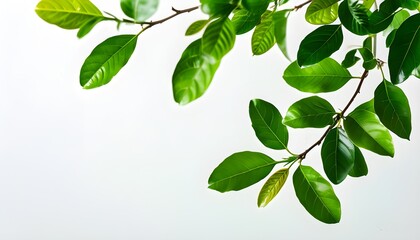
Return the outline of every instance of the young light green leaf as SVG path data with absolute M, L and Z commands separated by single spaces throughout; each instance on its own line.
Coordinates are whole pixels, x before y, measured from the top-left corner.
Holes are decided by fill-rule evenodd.
M 410 13 L 408 11 L 404 10 L 400 10 L 395 14 L 393 19 L 390 25 L 384 30 L 384 34 L 389 36 L 390 33 L 399 28 L 404 21 L 409 17 L 410 17 Z
M 271 11 L 267 11 L 262 15 L 260 24 L 257 25 L 253 33 L 251 43 L 252 47 L 252 51 L 254 55 L 261 55 L 265 53 L 273 47 L 275 43 L 274 26 L 274 24 Z
M 409 139 L 411 131 L 411 113 L 409 103 L 407 98 L 403 91 L 399 87 L 395 86 L 388 82 L 385 80 L 376 88 L 374 98 L 374 105 L 375 111 L 378 116 L 380 120 L 386 127 L 397 135 L 402 138 Z
M 134 19 L 134 20 L 139 22 L 144 21 L 148 19 L 157 11 L 159 4 L 159 0 L 120 0 L 120 5 L 123 12 L 129 17 Z
M 332 58 L 327 58 L 314 65 L 304 68 L 300 68 L 296 61 L 290 64 L 286 69 L 284 73 L 283 77 L 288 84 L 293 87 L 303 92 L 317 93 L 326 92 L 330 92 L 335 91 L 339 89 L 347 83 L 352 77 L 348 70 L 343 67 Z
M 93 18 L 93 19 L 87 22 L 82 26 L 80 28 L 77 34 L 78 39 L 79 38 L 82 38 L 88 34 L 99 22 L 103 21 L 103 18 Z
M 340 20 L 344 27 L 354 34 L 361 35 L 365 35 L 369 34 L 368 25 L 369 25 L 369 21 L 366 7 L 362 4 L 358 3 L 358 1 L 344 0 L 339 7 L 338 13 Z
M 313 0 L 308 7 L 305 16 L 306 21 L 307 21 L 312 24 L 328 24 L 332 23 L 337 19 L 338 15 L 338 0 Z
M 239 3 L 239 0 L 200 0 L 201 6 L 202 11 L 205 13 L 210 15 L 210 17 L 226 17 L 236 8 Z
M 356 49 L 352 49 L 354 50 L 351 50 L 346 54 L 345 59 L 342 61 L 341 65 L 346 68 L 349 68 L 355 65 L 360 59 L 360 58 L 355 56 L 358 50 Z
M 100 10 L 92 3 L 88 0 L 59 0 L 61 1 L 53 0 L 41 0 L 37 5 L 35 10 L 39 17 L 48 23 L 53 24 L 65 29 L 77 29 L 81 27 L 91 20 L 95 19 L 102 19 L 104 18 Z
M 235 41 L 236 35 L 232 23 L 228 17 L 224 17 L 210 23 L 207 27 L 203 35 L 202 40 L 202 49 L 203 53 L 213 56 L 215 59 L 220 60 L 233 48 Z
M 280 113 L 276 107 L 270 103 L 260 99 L 255 99 L 250 101 L 249 108 L 249 113 L 251 120 L 253 128 L 258 138 L 266 147 L 279 150 L 287 148 L 288 140 L 288 132 L 286 126 L 282 124 L 283 119 Z
M 349 176 L 353 177 L 357 177 L 366 176 L 368 173 L 368 168 L 364 157 L 360 149 L 356 146 L 354 146 L 355 148 L 355 155 L 354 164 L 353 168 L 348 172 Z
M 310 166 L 306 166 L 300 165 L 296 170 L 293 176 L 293 182 L 296 195 L 300 202 L 309 213 L 315 218 L 324 223 L 338 223 L 341 218 L 341 205 L 339 200 L 335 194 L 331 184 Z
M 124 67 L 130 58 L 134 51 L 136 46 L 138 35 L 120 35 L 109 38 L 97 46 L 87 58 L 82 66 L 80 74 L 80 84 L 85 89 L 90 89 L 102 86 L 110 82 L 113 77 Z
M 201 31 L 209 22 L 209 20 L 199 20 L 194 22 L 187 28 L 185 35 L 188 36 L 194 35 L 195 34 Z
M 209 188 L 220 192 L 237 191 L 250 186 L 258 182 L 268 175 L 277 163 L 277 162 L 262 153 L 246 151 L 248 152 L 241 152 L 233 154 L 224 160 L 219 166 L 215 168 L 208 180 Z
M 420 13 L 418 13 L 405 20 L 396 32 L 394 40 L 391 45 L 390 48 L 388 59 L 389 64 L 388 65 L 392 84 L 398 84 L 404 82 L 412 73 L 419 66 L 420 52 Z
M 285 125 L 295 128 L 306 128 L 310 127 L 315 128 L 322 128 L 328 126 L 334 122 L 333 117 L 336 113 L 330 103 L 324 99 L 317 96 L 312 96 L 300 100 L 291 105 L 288 110 L 283 121 Z
M 353 167 L 355 159 L 355 148 L 353 144 L 347 136 L 346 132 L 341 128 L 333 128 L 327 135 L 323 143 L 321 150 L 321 154 L 323 165 L 324 171 L 329 179 L 332 183 L 337 184 L 341 183 L 347 176 L 349 172 Z
M 220 63 L 220 61 L 208 55 L 202 53 L 201 47 L 202 45 L 201 39 L 198 39 L 188 46 L 183 53 L 181 58 L 177 64 L 172 79 L 173 95 L 176 102 L 182 105 L 188 104 L 203 95 L 209 86 Z
M 258 207 L 264 207 L 268 205 L 271 201 L 273 199 L 274 199 L 281 189 L 285 183 L 287 179 L 289 172 L 289 168 L 284 168 L 286 169 L 281 169 L 272 175 L 266 182 L 262 188 L 259 194 L 257 203 Z
M 372 100 L 363 104 L 358 107 L 346 117 L 344 123 L 344 127 L 349 137 L 355 145 L 366 149 L 381 155 L 394 157 L 394 148 L 391 135 L 387 129 L 381 124 L 374 111 L 374 104 Z
M 370 9 L 372 7 L 376 0 L 363 0 L 363 5 L 364 5 L 366 9 Z
M 318 28 L 306 36 L 302 41 L 299 47 L 297 58 L 297 63 L 301 66 L 306 66 L 310 65 L 315 64 L 328 57 L 329 57 L 341 47 L 343 40 L 343 35 L 341 25 L 326 25 Z
M 288 10 L 281 10 L 283 11 L 278 11 L 273 13 L 272 17 L 274 24 L 274 34 L 276 41 L 277 44 L 280 49 L 285 57 L 289 60 L 290 60 L 290 58 L 288 54 L 286 41 L 287 23 L 288 18 L 290 11 Z
M 245 9 L 239 9 L 241 10 L 234 11 L 234 14 L 232 18 L 232 23 L 236 32 L 237 35 L 243 34 L 250 31 L 251 30 L 260 22 L 261 16 L 261 15 L 247 10 Z

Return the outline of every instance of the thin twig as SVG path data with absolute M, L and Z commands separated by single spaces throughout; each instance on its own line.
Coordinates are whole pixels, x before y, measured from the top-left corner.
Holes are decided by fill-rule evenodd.
M 301 4 L 294 7 L 295 12 L 296 11 L 308 4 L 312 2 L 312 0 L 309 0 Z

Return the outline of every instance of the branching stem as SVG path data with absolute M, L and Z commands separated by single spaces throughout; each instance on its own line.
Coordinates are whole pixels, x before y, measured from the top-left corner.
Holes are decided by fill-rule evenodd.
M 309 0 L 301 4 L 294 7 L 294 11 L 295 9 L 296 11 L 308 4 L 312 2 L 312 0 Z

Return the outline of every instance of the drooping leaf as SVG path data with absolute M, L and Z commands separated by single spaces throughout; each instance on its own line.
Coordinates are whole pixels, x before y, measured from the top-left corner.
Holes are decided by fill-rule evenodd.
M 236 8 L 239 2 L 239 0 L 200 0 L 201 6 L 202 11 L 207 14 L 211 17 L 215 17 L 219 16 L 226 17 Z
M 190 25 L 186 31 L 185 35 L 188 36 L 194 35 L 195 34 L 201 31 L 209 22 L 209 20 L 205 19 L 207 20 L 198 20 L 194 22 Z
M 288 110 L 283 121 L 285 125 L 295 128 L 305 128 L 309 127 L 316 128 L 322 128 L 332 124 L 334 122 L 333 117 L 336 113 L 330 103 L 324 99 L 317 96 L 312 96 L 300 100 L 291 105 Z
M 289 168 L 284 168 L 286 169 L 281 169 L 272 175 L 266 182 L 262 188 L 259 194 L 257 203 L 258 207 L 264 207 L 268 205 L 271 201 L 273 199 L 274 199 L 281 189 L 286 181 L 289 173 Z
M 354 164 L 353 168 L 348 172 L 349 176 L 353 177 L 357 177 L 366 176 L 368 173 L 368 168 L 364 157 L 360 149 L 356 146 L 354 146 L 355 148 L 355 155 Z
M 308 7 L 306 12 L 305 14 L 305 18 L 309 23 L 314 24 L 328 24 L 332 23 L 337 19 L 338 15 L 338 0 L 313 0 Z
M 120 35 L 109 38 L 97 46 L 87 58 L 82 66 L 80 74 L 80 84 L 85 89 L 90 89 L 102 86 L 110 82 L 113 77 L 125 66 L 135 49 L 138 36 L 136 35 Z
M 304 68 L 300 68 L 296 61 L 290 64 L 286 69 L 284 73 L 283 77 L 288 84 L 293 87 L 303 92 L 319 93 L 324 92 L 330 92 L 335 91 L 339 89 L 347 83 L 352 77 L 346 68 L 343 67 L 332 58 L 327 58 L 314 65 Z
M 286 126 L 282 124 L 283 119 L 280 113 L 276 107 L 270 103 L 260 99 L 255 99 L 250 101 L 249 108 L 249 113 L 251 120 L 253 128 L 258 138 L 266 147 L 279 150 L 287 148 L 288 140 L 288 132 Z
M 343 40 L 343 35 L 341 25 L 326 25 L 318 28 L 305 37 L 300 44 L 297 56 L 297 63 L 301 66 L 306 66 L 311 65 L 317 63 L 326 58 L 330 56 L 340 48 L 342 44 Z
M 241 10 L 234 11 L 234 14 L 232 18 L 232 23 L 236 32 L 237 35 L 243 34 L 250 31 L 251 30 L 260 22 L 261 16 L 261 15 L 254 12 L 249 11 L 245 9 L 239 9 Z
M 415 10 L 419 8 L 420 2 L 420 0 L 396 0 L 394 1 L 398 2 L 401 7 L 406 8 L 411 10 Z
M 381 124 L 374 111 L 374 104 L 372 100 L 359 106 L 346 117 L 344 123 L 344 127 L 349 137 L 355 145 L 366 149 L 381 155 L 394 157 L 394 148 L 391 135 L 387 129 Z
M 353 144 L 347 136 L 346 132 L 341 128 L 335 128 L 330 130 L 325 139 L 322 146 L 321 150 L 321 154 L 323 165 L 324 171 L 329 179 L 332 183 L 337 184 L 341 183 L 347 176 L 349 172 L 353 167 L 355 159 L 355 149 Z
M 370 33 L 378 33 L 386 29 L 391 23 L 393 21 L 394 13 L 398 8 L 398 5 L 395 0 L 385 0 L 382 4 L 381 2 L 380 8 L 372 13 L 369 17 L 369 23 L 368 28 Z
M 273 13 L 272 17 L 274 24 L 274 34 L 276 41 L 277 44 L 280 49 L 285 57 L 290 60 L 287 49 L 286 38 L 287 22 L 290 11 L 288 10 L 281 10 L 283 11 L 278 11 L 274 13 Z
M 203 95 L 209 86 L 220 63 L 220 61 L 208 55 L 202 53 L 201 47 L 202 45 L 201 39 L 198 39 L 188 46 L 183 53 L 181 58 L 177 64 L 172 79 L 173 95 L 176 102 L 182 105 L 187 104 L 193 101 Z
M 243 7 L 249 11 L 259 14 L 260 14 L 264 13 L 267 9 L 270 2 L 270 0 L 241 0 Z
M 120 0 L 120 5 L 123 12 L 129 17 L 133 19 L 138 22 L 147 20 L 148 19 L 157 11 L 159 4 L 159 0 Z
M 79 38 L 82 38 L 88 34 L 99 22 L 103 21 L 103 18 L 93 18 L 93 19 L 87 22 L 82 26 L 80 28 L 77 34 L 78 39 Z
M 411 113 L 409 103 L 407 98 L 403 91 L 399 87 L 395 86 L 388 82 L 385 80 L 376 88 L 374 98 L 374 105 L 375 111 L 382 123 L 390 130 L 402 138 L 409 139 L 411 131 Z
M 271 11 L 267 11 L 262 15 L 261 19 L 261 23 L 257 25 L 253 33 L 251 41 L 252 51 L 254 55 L 261 55 L 265 53 L 273 47 L 275 43 L 274 26 L 274 24 L 272 16 L 273 13 Z
M 37 5 L 35 10 L 39 17 L 48 23 L 53 24 L 65 29 L 77 29 L 81 27 L 91 20 L 95 19 L 102 19 L 104 18 L 100 10 L 92 3 L 88 0 L 59 0 L 61 1 L 53 0 L 41 0 Z
M 360 59 L 360 58 L 355 56 L 357 52 L 357 49 L 352 49 L 354 50 L 350 50 L 346 55 L 345 58 L 342 62 L 341 65 L 346 68 L 349 68 L 355 65 Z
M 369 20 L 366 7 L 362 4 L 358 3 L 358 1 L 344 0 L 339 6 L 338 14 L 341 22 L 346 29 L 355 34 L 360 35 L 365 35 L 369 34 L 368 26 L 369 24 Z
M 254 152 L 250 152 L 241 152 L 233 154 L 224 160 L 219 166 L 215 168 L 208 180 L 209 188 L 220 192 L 235 191 L 243 189 L 257 183 L 269 174 L 277 162 L 262 153 Z
M 235 41 L 236 35 L 231 21 L 227 17 L 223 17 L 209 24 L 206 29 L 203 35 L 202 40 L 202 49 L 203 53 L 213 56 L 215 59 L 220 60 L 233 48 Z
M 389 65 L 388 63 L 391 80 L 393 84 L 398 84 L 404 82 L 420 64 L 419 60 L 420 58 L 420 13 L 418 13 L 405 20 L 396 32 L 394 40 L 390 47 L 388 59 Z
M 293 182 L 296 195 L 300 202 L 309 213 L 315 218 L 325 223 L 338 223 L 341 218 L 341 205 L 339 200 L 335 194 L 331 184 L 310 166 L 306 166 L 300 165 L 296 170 L 293 176 Z

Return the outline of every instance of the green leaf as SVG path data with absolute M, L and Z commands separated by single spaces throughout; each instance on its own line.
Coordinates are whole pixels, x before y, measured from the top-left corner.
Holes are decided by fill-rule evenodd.
M 341 22 L 344 26 L 347 29 L 351 32 L 358 35 L 365 35 L 369 34 L 368 26 L 369 22 L 367 11 L 368 11 L 364 5 L 359 3 L 356 1 L 348 0 L 344 0 L 339 7 L 338 14 Z
M 341 47 L 343 40 L 343 35 L 341 25 L 326 25 L 318 28 L 305 37 L 300 44 L 297 56 L 297 61 L 300 66 L 306 66 L 311 65 L 317 63 L 326 58 L 329 57 Z
M 102 19 L 104 18 L 100 10 L 92 3 L 88 0 L 59 0 L 61 1 L 53 0 L 41 0 L 37 5 L 35 10 L 39 17 L 48 23 L 53 24 L 65 29 L 77 29 L 81 27 L 91 20 L 95 19 Z
M 290 11 L 288 10 L 281 10 L 283 11 L 278 11 L 274 13 L 273 13 L 272 17 L 274 24 L 274 35 L 278 46 L 282 52 L 285 57 L 289 60 L 290 60 L 290 58 L 287 51 L 286 37 L 287 29 L 287 22 Z
M 402 138 L 409 139 L 411 131 L 411 113 L 409 103 L 407 98 L 403 91 L 399 87 L 395 86 L 388 82 L 385 80 L 375 89 L 374 104 L 375 111 L 378 116 L 380 120 L 384 125 L 386 127 L 397 135 Z
M 363 5 L 364 5 L 366 9 L 370 9 L 372 7 L 376 0 L 363 0 Z
M 406 8 L 412 10 L 417 10 L 415 9 L 419 8 L 420 2 L 420 0 L 396 0 L 396 2 L 398 2 L 401 7 Z
M 254 152 L 250 152 L 241 152 L 233 154 L 224 160 L 212 173 L 208 180 L 209 188 L 220 192 L 235 191 L 243 189 L 252 185 L 258 182 L 268 175 L 277 163 L 277 162 L 262 153 Z
M 209 20 L 199 20 L 194 22 L 187 28 L 185 35 L 188 36 L 194 35 L 195 34 L 201 31 L 209 22 Z
M 393 19 L 391 23 L 388 27 L 388 28 L 384 30 L 384 34 L 388 34 L 388 38 L 391 32 L 394 32 L 395 35 L 394 29 L 395 30 L 398 29 L 405 20 L 409 17 L 410 17 L 410 13 L 408 11 L 404 10 L 400 10 L 395 14 Z M 392 39 L 393 41 L 393 36 Z
M 201 6 L 202 11 L 205 13 L 210 15 L 210 17 L 215 17 L 219 16 L 226 17 L 236 8 L 239 2 L 239 0 L 200 0 Z
M 381 155 L 394 157 L 394 148 L 391 135 L 387 129 L 381 124 L 374 111 L 374 104 L 372 100 L 363 104 L 358 107 L 345 118 L 344 125 L 346 131 L 349 137 L 355 145 L 366 149 Z
M 99 22 L 103 21 L 103 18 L 93 18 L 93 19 L 87 22 L 82 26 L 80 28 L 77 34 L 78 39 L 79 38 L 82 38 L 88 34 Z
M 338 223 L 341 218 L 341 207 L 340 202 L 335 193 L 330 183 L 311 167 L 300 165 L 296 170 L 293 176 L 293 182 L 296 195 L 300 202 L 309 213 L 315 218 L 325 223 Z
M 114 76 L 124 67 L 130 58 L 134 51 L 136 46 L 138 35 L 120 35 L 109 38 L 97 46 L 87 58 L 82 66 L 80 74 L 80 83 L 83 88 L 88 89 L 96 88 L 109 83 Z
M 386 46 L 388 49 L 391 45 L 395 37 L 395 36 L 397 29 L 393 30 L 392 30 L 388 35 L 386 39 Z
M 348 172 L 349 176 L 353 177 L 357 177 L 366 176 L 368 173 L 368 168 L 364 157 L 360 149 L 356 146 L 354 146 L 355 148 L 355 155 L 354 164 L 353 168 Z
M 355 65 L 360 59 L 360 58 L 355 56 L 358 50 L 356 49 L 352 49 L 354 50 L 350 50 L 346 55 L 345 58 L 342 62 L 341 65 L 346 68 L 349 68 Z
M 159 0 L 120 0 L 120 5 L 123 12 L 129 17 L 134 19 L 134 20 L 139 22 L 144 21 L 148 19 L 157 11 L 159 4 Z
M 276 41 L 275 42 L 274 27 L 274 23 L 272 17 L 272 13 L 271 11 L 267 11 L 262 15 L 261 19 L 261 23 L 257 25 L 253 33 L 251 43 L 252 47 L 252 51 L 254 55 L 261 55 L 265 53 L 273 47 Z
M 412 73 L 415 69 L 419 67 L 420 51 L 420 12 L 410 17 L 403 22 L 396 32 L 394 40 L 391 45 L 388 58 L 389 65 L 388 63 L 391 80 L 393 84 L 398 84 L 404 82 Z
M 355 149 L 353 143 L 349 140 L 345 131 L 341 128 L 333 128 L 327 135 L 323 143 L 321 150 L 321 154 L 323 165 L 324 170 L 327 176 L 332 183 L 337 184 L 341 183 L 347 176 L 349 172 L 353 167 L 355 158 Z
M 337 18 L 338 16 L 338 0 L 313 0 L 308 7 L 305 16 L 306 21 L 307 21 L 312 24 L 317 24 L 321 25 L 333 23 Z
M 270 0 L 242 0 L 242 3 L 243 7 L 249 11 L 262 14 L 263 13 L 266 11 L 270 2 Z
M 202 43 L 200 38 L 188 46 L 183 53 L 181 58 L 177 64 L 172 79 L 173 95 L 176 102 L 182 105 L 188 104 L 203 95 L 209 86 L 220 63 L 220 61 L 208 55 L 203 54 L 201 49 Z
M 287 179 L 289 172 L 289 168 L 284 168 L 286 169 L 281 169 L 272 175 L 266 182 L 262 188 L 259 194 L 257 203 L 258 207 L 264 207 L 268 205 L 271 201 L 279 192 L 283 186 Z
M 283 121 L 285 125 L 295 128 L 305 128 L 309 127 L 316 128 L 322 128 L 334 123 L 333 117 L 336 113 L 330 103 L 324 99 L 317 96 L 312 96 L 300 100 L 291 105 L 288 110 Z
M 231 21 L 227 18 L 221 18 L 213 22 L 208 25 L 203 35 L 202 40 L 202 49 L 203 53 L 213 56 L 215 59 L 220 60 L 233 48 L 235 41 L 236 35 Z
M 290 64 L 286 69 L 284 73 L 283 77 L 288 84 L 293 87 L 303 92 L 317 93 L 326 92 L 330 92 L 335 91 L 339 89 L 347 83 L 352 77 L 346 68 L 343 67 L 332 58 L 327 58 L 314 65 L 304 68 L 300 68 L 296 61 Z
M 258 138 L 266 147 L 279 150 L 283 149 L 287 149 L 288 139 L 288 132 L 286 126 L 282 124 L 283 119 L 280 113 L 277 108 L 270 103 L 260 99 L 255 99 L 250 101 L 249 108 L 249 113 L 251 120 L 253 128 Z
M 393 21 L 394 13 L 398 8 L 398 4 L 393 0 L 385 0 L 382 4 L 381 2 L 380 8 L 372 13 L 369 17 L 369 23 L 368 28 L 370 33 L 378 33 L 386 29 L 391 23 Z
M 260 22 L 261 16 L 262 15 L 251 12 L 245 9 L 239 9 L 241 10 L 234 11 L 234 14 L 232 18 L 232 23 L 233 25 L 237 35 L 243 34 L 250 31 L 251 30 Z
M 370 70 L 375 68 L 377 65 L 377 60 L 375 59 L 373 54 L 370 49 L 363 47 L 364 48 L 359 48 L 358 50 L 361 55 L 363 59 L 363 66 L 366 70 Z

